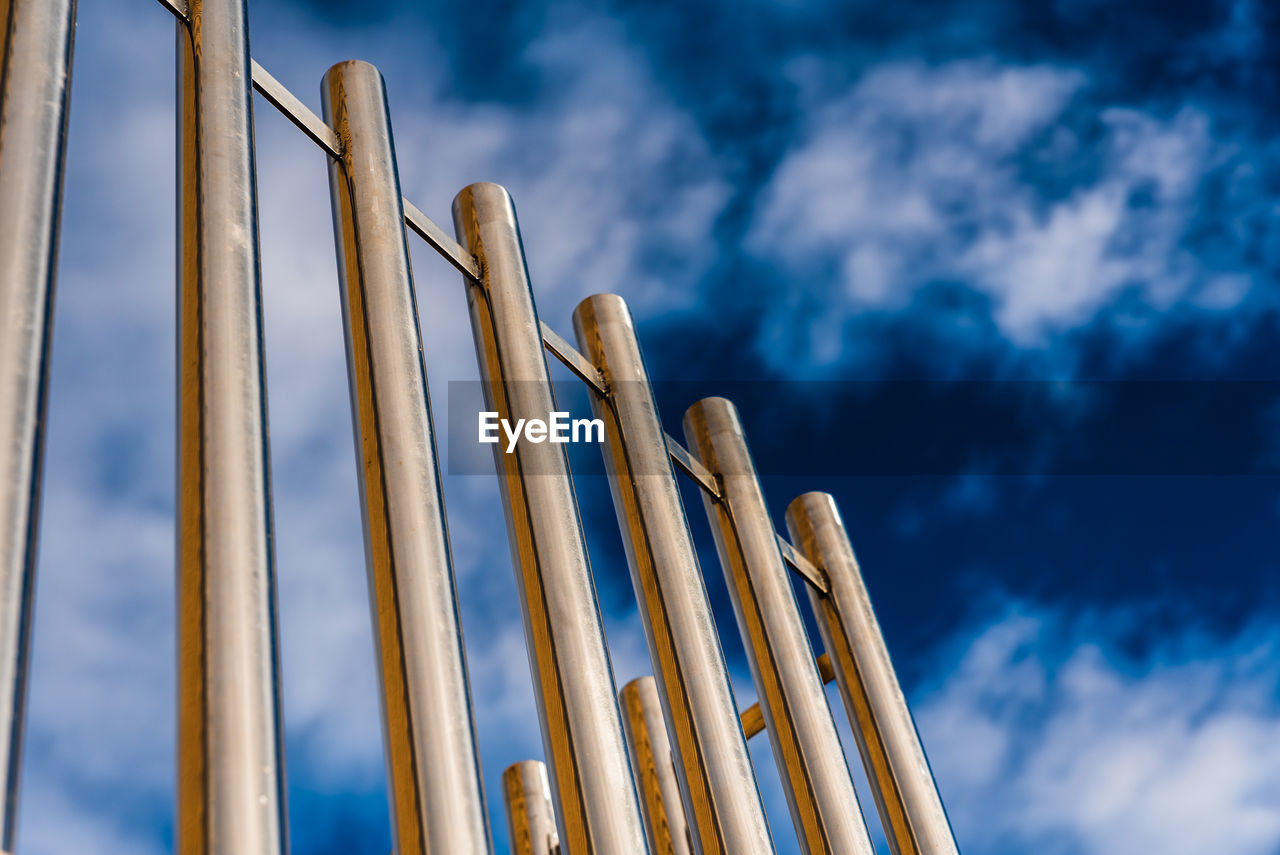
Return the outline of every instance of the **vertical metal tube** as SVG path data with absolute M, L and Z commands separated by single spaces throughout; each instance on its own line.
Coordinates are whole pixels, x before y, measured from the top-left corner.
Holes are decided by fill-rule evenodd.
M 177 850 L 185 855 L 234 852 L 238 855 L 265 855 L 287 851 L 282 748 L 277 677 L 278 661 L 259 262 L 247 19 L 245 0 L 190 0 L 190 25 L 178 23 L 179 125 L 178 367 L 179 759 Z
M 647 676 L 633 680 L 624 686 L 620 696 L 624 724 L 644 816 L 647 836 L 653 855 L 690 855 L 693 851 L 692 839 L 683 804 L 657 686 L 653 677 Z
M 0 487 L 0 777 L 0 850 L 12 852 L 15 834 L 38 532 L 39 501 L 51 324 L 75 14 L 75 0 L 5 0 L 0 6 L 0 38 L 4 38 L 0 74 Z
M 826 573 L 830 590 L 826 597 L 813 588 L 809 592 L 819 628 L 834 668 L 890 846 L 895 855 L 958 855 L 957 847 L 913 720 L 891 662 L 849 539 L 833 498 L 827 493 L 813 492 L 798 497 L 788 507 L 786 517 L 791 538 L 809 560 Z
M 510 855 L 559 855 L 560 850 L 546 768 L 543 762 L 528 760 L 513 764 L 504 771 L 502 778 L 504 800 L 508 822 Z
M 330 67 L 322 87 L 325 118 L 343 142 L 342 158 L 329 164 L 343 303 L 344 324 L 366 543 L 367 568 L 378 645 L 386 753 L 397 852 L 407 855 L 477 855 L 491 850 L 476 744 L 444 506 L 391 128 L 382 76 L 371 64 L 351 61 Z
M 684 432 L 691 447 L 722 484 L 722 499 L 704 498 L 774 752 L 803 851 L 812 855 L 872 855 L 872 847 L 803 623 L 735 406 L 725 399 L 711 397 L 698 401 L 685 413 Z
M 520 442 L 509 455 L 501 445 L 494 446 L 513 559 L 517 568 L 528 647 L 563 844 L 570 855 L 633 855 L 647 851 L 624 744 L 614 682 L 564 447 L 560 444 Z M 477 256 L 483 272 L 482 282 L 467 281 L 467 292 L 487 406 L 505 419 L 548 419 L 555 406 L 513 204 L 505 189 L 483 182 L 466 187 L 454 201 L 454 221 L 460 242 Z
M 594 413 L 606 423 L 609 480 L 658 683 L 661 689 L 671 747 L 680 761 L 681 784 L 697 850 L 704 855 L 773 852 L 772 844 L 696 554 L 671 466 L 668 450 L 631 316 L 623 299 L 615 295 L 597 295 L 584 300 L 573 313 L 579 346 L 602 373 L 609 390 L 608 397 L 591 396 Z M 645 802 L 645 782 L 637 780 Z

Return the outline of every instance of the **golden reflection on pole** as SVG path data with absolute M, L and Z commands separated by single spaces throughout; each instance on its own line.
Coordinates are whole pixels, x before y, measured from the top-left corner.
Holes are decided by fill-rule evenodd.
M 509 844 L 511 855 L 559 855 L 560 849 L 546 768 L 540 761 L 526 760 L 512 765 L 505 770 L 502 777 L 504 803 L 508 822 Z
M 605 424 L 608 477 L 652 661 L 663 703 L 671 748 L 679 762 L 680 782 L 689 811 L 690 830 L 701 855 L 762 855 L 774 851 L 703 580 L 671 464 L 669 452 L 629 310 L 621 297 L 605 294 L 586 298 L 573 313 L 578 341 L 588 359 L 603 375 L 609 396 L 592 395 L 593 411 Z
M 280 855 L 288 850 L 277 673 L 278 665 L 256 197 L 249 46 L 245 0 L 189 0 L 190 25 L 177 23 L 179 60 L 178 437 L 179 690 L 177 851 L 185 855 L 234 852 L 238 855 Z
M 646 831 L 652 855 L 690 855 L 694 851 L 676 776 L 674 763 L 656 683 L 653 677 L 645 676 L 633 680 L 625 685 L 620 695 L 624 723 L 646 825 Z
M 494 444 L 495 463 L 508 523 L 508 538 L 517 573 L 529 655 L 563 847 L 569 855 L 636 855 L 647 851 L 625 746 L 615 687 L 564 445 L 522 442 L 510 453 Z M 487 408 L 513 424 L 519 419 L 547 419 L 556 409 L 513 203 L 505 190 L 496 184 L 470 184 L 454 199 L 454 223 L 459 240 L 480 262 L 482 281 L 465 281 Z
M 719 501 L 704 494 L 704 504 L 712 527 L 771 742 L 802 849 L 808 855 L 872 855 L 873 850 L 791 584 L 736 408 L 728 400 L 712 397 L 698 401 L 685 413 L 685 437 L 704 465 L 718 476 L 722 489 Z
M 849 539 L 832 496 L 814 491 L 796 498 L 787 509 L 786 520 L 792 539 L 805 556 L 827 575 L 829 593 L 825 596 L 811 589 L 810 596 L 820 631 L 830 657 L 893 855 L 958 855 L 956 844 L 905 698 L 893 668 Z
M 343 298 L 343 315 L 365 534 L 367 571 L 379 656 L 385 748 L 396 851 L 402 855 L 483 855 L 491 850 L 476 743 L 426 375 L 404 225 L 404 215 L 384 83 L 377 69 L 366 62 L 339 62 L 326 73 L 322 87 L 325 117 L 345 146 L 340 159 L 330 161 L 330 178 Z

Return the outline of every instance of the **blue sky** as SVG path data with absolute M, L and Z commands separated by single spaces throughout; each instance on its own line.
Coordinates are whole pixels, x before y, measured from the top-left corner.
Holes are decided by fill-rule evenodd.
M 779 2 L 652 4 L 254 0 L 250 22 L 254 57 L 315 109 L 322 72 L 343 58 L 372 60 L 387 77 L 404 192 L 442 225 L 456 190 L 477 179 L 504 183 L 516 198 L 542 319 L 568 335 L 572 308 L 589 293 L 616 291 L 632 304 L 670 433 L 696 396 L 726 392 L 740 401 L 776 519 L 795 494 L 821 488 L 838 496 L 964 853 L 1280 853 L 1280 597 L 1273 534 L 1280 508 L 1276 450 L 1278 101 L 1277 7 L 1255 2 Z M 171 851 L 174 714 L 173 444 L 174 22 L 154 0 L 80 0 L 57 313 L 31 705 L 19 842 L 23 853 L 147 855 Z M 261 100 L 256 119 L 290 812 L 295 853 L 386 853 L 389 845 L 377 705 L 324 155 Z M 497 777 L 511 761 L 542 755 L 501 511 L 493 478 L 452 474 L 445 485 L 494 836 L 505 850 Z M 477 377 L 460 277 L 414 239 L 415 278 L 437 424 L 447 424 L 447 383 Z M 578 484 L 618 685 L 649 670 L 607 489 L 585 470 Z M 740 703 L 755 699 L 701 508 L 685 495 Z M 765 744 L 752 744 L 779 852 L 797 851 Z M 1158 381 L 1163 410 L 1131 404 Z

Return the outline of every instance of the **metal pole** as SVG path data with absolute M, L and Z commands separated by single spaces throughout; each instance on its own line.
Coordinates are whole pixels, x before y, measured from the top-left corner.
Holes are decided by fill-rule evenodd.
M 691 834 L 683 804 L 661 704 L 655 679 L 650 676 L 636 678 L 624 686 L 620 696 L 624 724 L 645 818 L 647 836 L 653 855 L 689 855 L 694 851 Z
M 786 520 L 791 537 L 807 558 L 826 573 L 830 591 L 826 597 L 811 588 L 809 592 L 821 635 L 828 650 L 891 849 L 895 855 L 958 855 L 958 849 L 910 712 L 895 673 L 852 548 L 834 499 L 827 493 L 811 492 L 796 498 L 787 509 Z
M 579 346 L 604 376 L 609 397 L 592 396 L 593 411 L 606 425 L 609 479 L 654 668 L 661 689 L 671 748 L 680 760 L 680 781 L 698 852 L 706 854 L 772 853 L 773 848 L 696 554 L 671 465 L 668 449 L 630 314 L 621 296 L 597 295 L 584 300 L 573 313 Z M 638 781 L 645 802 L 645 782 Z
M 476 855 L 491 851 L 476 745 L 443 499 L 390 121 L 382 76 L 371 64 L 351 61 L 330 67 L 322 85 L 325 118 L 343 142 L 342 159 L 330 161 L 330 178 L 343 298 L 344 323 L 366 542 L 367 569 L 378 645 L 386 753 L 397 852 L 407 855 Z
M 513 559 L 517 568 L 528 647 L 563 844 L 570 855 L 633 855 L 647 851 L 624 743 L 616 693 L 564 446 L 559 444 L 520 442 L 509 455 L 501 445 L 494 446 Z M 487 406 L 505 419 L 548 419 L 555 406 L 513 204 L 505 189 L 483 182 L 466 187 L 454 201 L 454 221 L 460 242 L 477 256 L 484 275 L 480 283 L 467 280 L 467 292 Z
M 247 19 L 245 0 L 190 0 L 190 25 L 178 22 L 179 83 L 178 410 L 179 711 L 177 852 L 275 855 L 288 851 L 277 674 L 278 662 L 254 160 Z
M 0 851 L 12 851 L 15 835 L 36 560 L 45 411 L 58 230 L 68 108 L 75 11 L 75 0 L 6 0 L 0 8 L 0 38 L 4 38 L 0 83 L 0 338 L 0 776 Z
M 704 498 L 775 755 L 802 850 L 810 855 L 872 855 L 872 847 L 794 594 L 735 406 L 725 399 L 712 397 L 699 400 L 685 414 L 684 431 L 690 446 L 722 483 L 721 499 Z
M 740 718 L 742 723 L 745 737 L 749 740 L 765 730 L 766 726 L 763 713 L 759 703 L 757 702 L 741 712 Z M 828 654 L 824 653 L 816 661 L 819 675 L 824 685 L 833 682 L 836 677 Z
M 505 770 L 502 777 L 504 802 L 508 821 L 510 855 L 559 855 L 560 850 L 546 768 L 541 761 L 527 760 L 515 763 Z

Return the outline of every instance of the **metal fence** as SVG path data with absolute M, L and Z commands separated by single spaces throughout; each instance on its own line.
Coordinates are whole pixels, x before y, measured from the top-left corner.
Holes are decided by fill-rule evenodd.
M 629 310 L 617 295 L 591 296 L 573 314 L 578 349 L 538 319 L 511 197 L 497 184 L 471 184 L 453 202 L 456 242 L 401 194 L 383 80 L 368 63 L 340 62 L 323 77 L 323 118 L 316 116 L 249 56 L 245 0 L 160 0 L 178 19 L 178 537 L 179 645 L 177 851 L 277 855 L 288 850 L 284 806 L 251 92 L 254 88 L 327 153 L 380 680 L 394 847 L 405 855 L 491 852 L 405 227 L 418 235 L 463 274 L 488 409 L 511 421 L 554 412 L 546 351 L 585 382 L 607 434 L 603 452 L 655 675 L 615 688 L 564 447 L 530 442 L 495 450 L 546 756 L 507 768 L 502 780 L 513 853 L 579 855 L 773 852 L 746 740 L 767 732 L 801 846 L 806 853 L 870 855 L 873 848 L 823 687 L 833 677 L 839 685 L 888 843 L 895 855 L 955 855 L 953 836 L 835 504 L 826 493 L 803 494 L 786 509 L 790 541 L 775 532 L 736 409 L 721 397 L 696 401 L 683 418 L 687 447 L 663 432 Z M 0 147 L 0 759 L 3 851 L 13 850 L 31 619 L 45 398 L 76 0 L 0 0 L 4 37 Z M 760 702 L 738 710 L 675 478 L 678 470 L 700 486 Z M 815 662 L 791 578 L 802 576 L 827 653 Z

